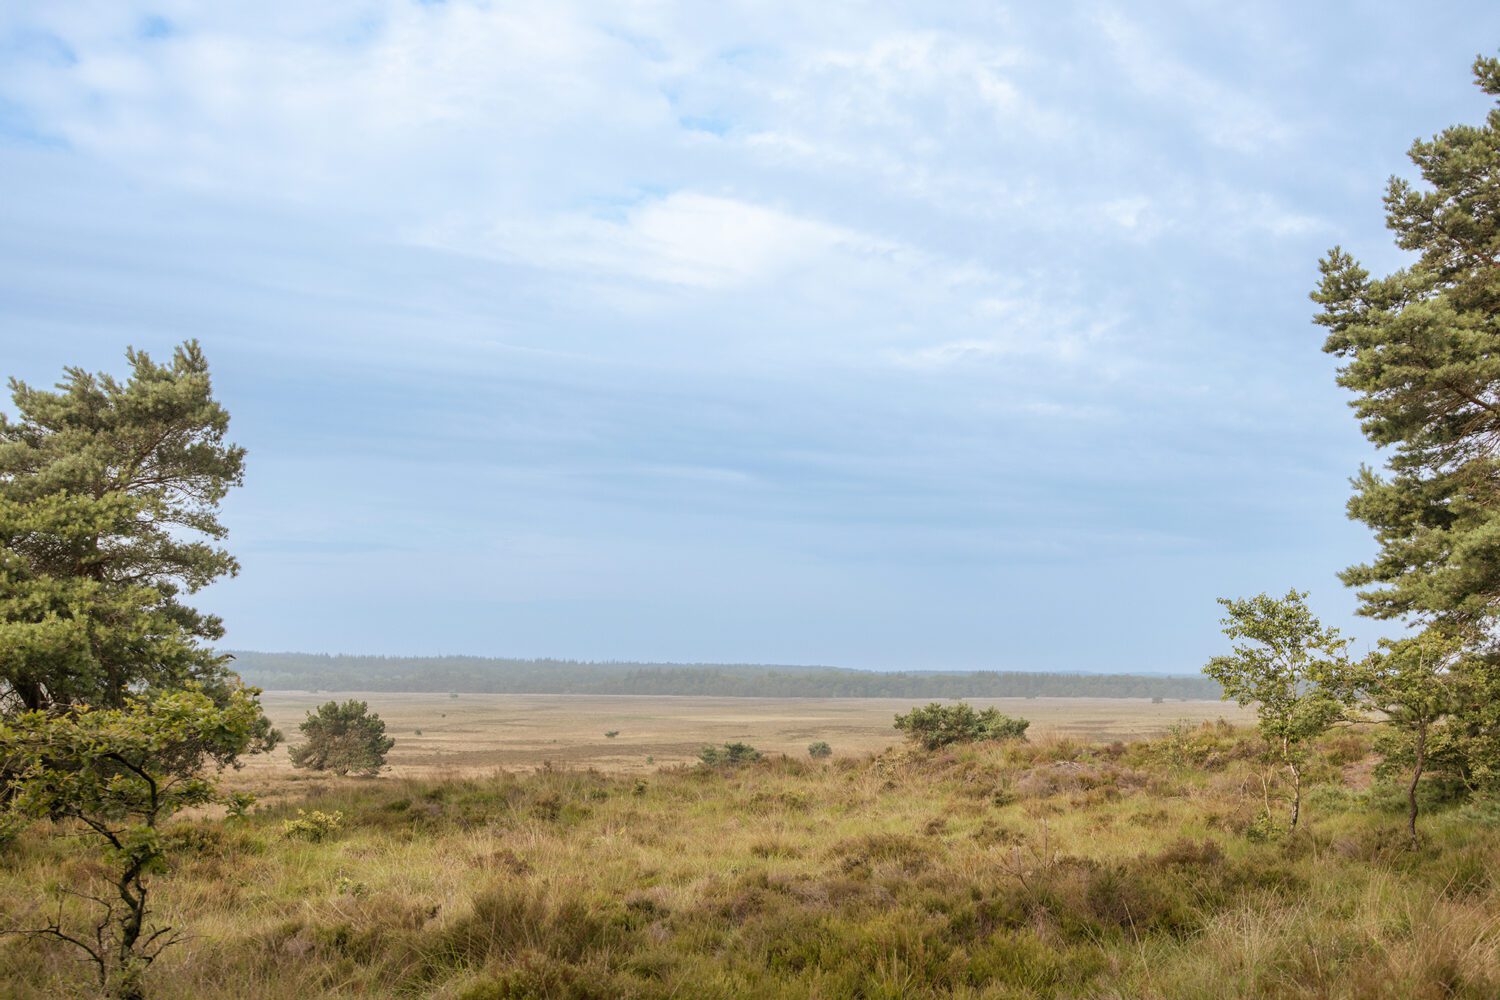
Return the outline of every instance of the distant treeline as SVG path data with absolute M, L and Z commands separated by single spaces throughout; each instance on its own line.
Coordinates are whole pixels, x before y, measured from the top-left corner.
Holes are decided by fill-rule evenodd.
M 527 660 L 457 656 L 429 657 L 389 657 L 286 653 L 235 652 L 235 667 L 247 682 L 269 690 L 371 691 L 628 695 L 685 695 L 751 697 L 888 697 L 911 698 L 1010 697 L 1084 697 L 1218 699 L 1219 684 L 1201 675 L 1078 674 L 1027 672 L 886 672 L 814 666 L 783 666 L 740 664 L 684 664 Z

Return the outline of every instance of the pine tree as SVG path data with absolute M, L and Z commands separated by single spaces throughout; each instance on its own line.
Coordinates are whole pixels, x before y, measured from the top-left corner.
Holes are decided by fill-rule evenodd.
M 1376 280 L 1337 246 L 1320 263 L 1323 279 L 1312 297 L 1323 307 L 1316 321 L 1329 330 L 1324 349 L 1343 360 L 1337 381 L 1358 395 L 1353 403 L 1367 438 L 1389 451 L 1388 476 L 1364 467 L 1357 477 L 1348 513 L 1374 529 L 1381 549 L 1375 561 L 1345 570 L 1345 583 L 1362 588 L 1363 613 L 1383 619 L 1415 615 L 1485 630 L 1500 612 L 1500 354 L 1500 107 L 1495 107 L 1482 126 L 1457 125 L 1411 147 L 1410 155 L 1426 186 L 1393 177 L 1386 194 L 1387 223 L 1400 247 L 1419 255 L 1410 265 Z M 1478 84 L 1487 94 L 1500 96 L 1500 60 L 1481 58 L 1473 65 Z
M 0 415 L 0 707 L 14 710 L 85 704 L 120 707 L 135 688 L 172 689 L 194 681 L 209 690 L 224 690 L 226 660 L 205 644 L 223 636 L 220 620 L 188 606 L 181 598 L 238 569 L 232 555 L 215 544 L 226 536 L 217 507 L 230 488 L 241 483 L 244 451 L 225 441 L 229 415 L 212 395 L 207 363 L 196 341 L 177 348 L 169 364 L 157 364 L 145 352 L 127 351 L 131 374 L 124 380 L 71 367 L 54 391 L 37 390 L 13 378 L 10 383 L 16 416 Z
M 395 740 L 385 735 L 385 724 L 378 714 L 369 713 L 367 702 L 349 700 L 341 704 L 332 700 L 320 706 L 316 713 L 310 712 L 299 728 L 307 742 L 292 749 L 290 756 L 294 766 L 344 775 L 351 772 L 375 776 L 385 765 L 386 754 L 394 746 Z
M 1311 297 L 1323 307 L 1316 321 L 1329 330 L 1324 349 L 1342 360 L 1337 381 L 1356 394 L 1353 404 L 1367 438 L 1389 452 L 1385 474 L 1363 467 L 1356 478 L 1348 514 L 1373 528 L 1380 548 L 1375 560 L 1343 571 L 1344 582 L 1359 589 L 1363 614 L 1437 630 L 1428 645 L 1458 643 L 1443 690 L 1464 693 L 1441 727 L 1423 738 L 1439 737 L 1440 756 L 1472 783 L 1500 781 L 1500 652 L 1495 639 L 1500 617 L 1500 110 L 1497 105 L 1480 125 L 1456 125 L 1411 146 L 1410 155 L 1423 183 L 1392 178 L 1386 194 L 1387 223 L 1400 247 L 1417 255 L 1410 265 L 1376 279 L 1337 246 L 1320 263 L 1322 281 Z M 1410 669 L 1410 648 L 1389 662 L 1408 665 L 1385 677 L 1389 688 L 1377 697 L 1394 703 L 1405 697 L 1431 660 Z M 1500 59 L 1479 57 L 1472 68 L 1478 85 L 1488 95 L 1500 98 Z

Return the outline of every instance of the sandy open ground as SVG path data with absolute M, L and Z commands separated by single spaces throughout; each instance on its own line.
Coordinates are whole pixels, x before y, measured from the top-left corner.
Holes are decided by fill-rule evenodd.
M 692 760 L 705 744 L 741 740 L 765 752 L 803 755 L 810 742 L 826 739 L 838 754 L 874 752 L 900 741 L 892 717 L 922 700 L 829 698 L 825 699 L 462 694 L 320 693 L 268 691 L 262 700 L 270 717 L 293 744 L 298 741 L 297 727 L 309 709 L 330 699 L 364 699 L 387 723 L 387 734 L 396 738 L 388 774 L 408 776 L 534 769 L 549 761 L 561 767 L 592 767 L 615 772 L 637 772 Z M 1248 721 L 1252 715 L 1229 702 L 1169 701 L 1158 705 L 1142 699 L 1035 698 L 1031 699 L 968 699 L 975 707 L 993 707 L 1032 720 L 1031 735 L 1058 733 L 1100 740 L 1127 739 L 1160 733 L 1173 722 L 1225 719 Z M 290 770 L 285 745 L 270 756 L 251 761 L 248 776 L 269 777 L 267 771 Z

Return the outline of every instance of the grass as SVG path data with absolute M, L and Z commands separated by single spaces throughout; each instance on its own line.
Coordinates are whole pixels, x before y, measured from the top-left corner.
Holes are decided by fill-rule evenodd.
M 1323 743 L 1304 812 L 1309 827 L 1294 836 L 1263 836 L 1257 741 L 1240 729 L 1209 725 L 1127 745 L 1048 736 L 1024 744 L 971 746 L 932 754 L 900 749 L 820 761 L 780 756 L 732 768 L 675 767 L 645 776 L 556 769 L 442 779 L 310 780 L 242 822 L 185 821 L 176 825 L 177 869 L 158 880 L 160 914 L 193 935 L 150 970 L 153 996 L 164 998 L 320 997 L 901 998 L 1497 997 L 1500 993 L 1500 816 L 1484 806 L 1431 802 L 1422 847 L 1406 848 L 1397 791 L 1370 783 L 1365 741 L 1344 733 Z M 86 882 L 95 863 L 80 843 L 35 830 L 3 860 L 3 923 L 34 922 L 62 887 Z M 13 939 L 0 946 L 0 994 L 24 999 L 67 995 L 87 984 L 87 970 L 51 943 Z M 321 840 L 285 835 L 298 810 L 342 816 Z

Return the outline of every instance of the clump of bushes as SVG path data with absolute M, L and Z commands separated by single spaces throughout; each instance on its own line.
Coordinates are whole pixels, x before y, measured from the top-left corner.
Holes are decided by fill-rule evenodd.
M 612 739 L 618 736 L 620 731 L 618 730 L 609 730 L 604 733 L 604 737 Z
M 907 739 L 929 751 L 955 744 L 995 740 L 1023 740 L 1030 721 L 1008 716 L 993 708 L 976 711 L 964 701 L 949 706 L 934 702 L 926 706 L 895 717 L 895 728 L 905 733 Z
M 833 751 L 829 743 L 825 741 L 818 741 L 809 745 L 808 750 L 809 756 L 815 759 L 823 759 L 831 756 Z
M 742 742 L 729 742 L 718 747 L 706 746 L 699 753 L 699 758 L 705 766 L 733 766 L 762 760 L 762 755 L 756 748 Z

